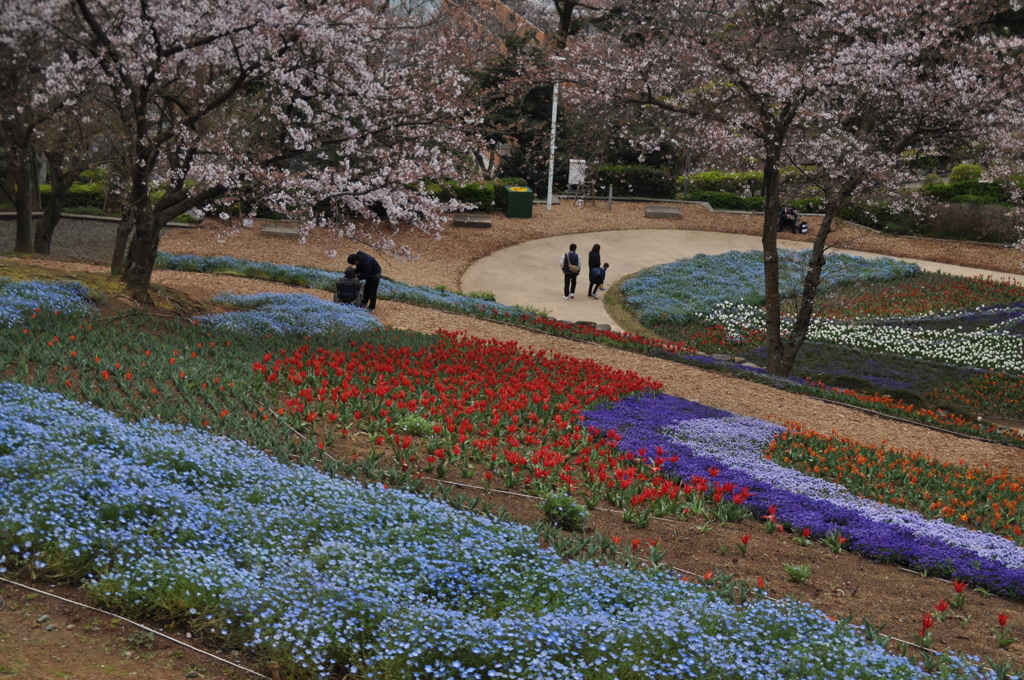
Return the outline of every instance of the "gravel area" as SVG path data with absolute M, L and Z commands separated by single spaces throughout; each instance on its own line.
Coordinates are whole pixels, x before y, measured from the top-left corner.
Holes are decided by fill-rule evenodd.
M 119 220 L 115 218 L 95 217 L 63 217 L 55 228 L 51 245 L 51 255 L 55 257 L 108 264 L 111 260 Z M 14 218 L 5 214 L 0 216 L 0 253 L 12 251 L 15 243 L 16 223 Z M 183 228 L 169 227 L 163 231 L 164 237 Z

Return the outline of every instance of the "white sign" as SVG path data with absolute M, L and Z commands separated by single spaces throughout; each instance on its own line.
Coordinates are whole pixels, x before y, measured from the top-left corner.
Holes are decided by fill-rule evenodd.
M 569 164 L 568 186 L 577 186 L 583 184 L 586 180 L 586 161 L 583 159 L 570 159 Z

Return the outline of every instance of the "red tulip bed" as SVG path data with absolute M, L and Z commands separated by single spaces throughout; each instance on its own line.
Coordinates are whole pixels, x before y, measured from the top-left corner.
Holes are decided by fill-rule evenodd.
M 486 486 L 499 481 L 507 488 L 526 488 L 538 493 L 555 490 L 578 494 L 592 507 L 603 499 L 627 510 L 627 516 L 644 525 L 648 517 L 681 515 L 690 504 L 705 502 L 742 507 L 746 490 L 715 484 L 713 479 L 696 477 L 686 483 L 660 475 L 661 458 L 618 449 L 616 438 L 585 428 L 581 412 L 600 402 L 615 401 L 628 394 L 660 389 L 659 382 L 582 359 L 521 350 L 516 344 L 440 332 L 440 343 L 416 350 L 363 344 L 344 351 L 305 347 L 264 356 L 252 368 L 264 376 L 268 384 L 286 391 L 279 414 L 290 418 L 296 428 L 319 423 L 344 423 L 369 433 L 373 447 L 388 447 L 401 471 L 445 477 L 449 469 L 458 469 L 464 478 L 473 477 L 481 466 Z M 420 426 L 423 436 L 410 434 Z
M 866 446 L 835 434 L 824 435 L 790 422 L 788 430 L 770 444 L 765 458 L 812 476 L 831 480 L 846 487 L 861 497 L 872 499 L 891 506 L 913 510 L 926 517 L 942 518 L 949 522 L 994 534 L 1024 545 L 1024 503 L 1022 499 L 1024 479 L 989 467 L 939 462 L 918 452 L 914 453 L 883 447 Z

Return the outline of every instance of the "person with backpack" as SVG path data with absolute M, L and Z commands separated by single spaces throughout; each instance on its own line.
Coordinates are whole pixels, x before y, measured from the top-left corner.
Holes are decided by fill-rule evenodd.
M 560 267 L 564 275 L 564 288 L 563 299 L 575 298 L 577 278 L 581 270 L 581 265 L 579 256 L 576 252 L 577 244 L 570 244 L 569 251 L 564 253 L 560 261 Z
M 353 267 L 349 267 L 344 271 L 344 276 L 336 282 L 336 288 L 333 302 L 360 306 L 361 301 L 362 284 L 356 275 L 356 271 Z

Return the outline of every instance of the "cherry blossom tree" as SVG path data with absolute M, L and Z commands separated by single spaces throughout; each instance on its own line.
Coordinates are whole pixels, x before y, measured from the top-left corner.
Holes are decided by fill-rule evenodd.
M 85 81 L 95 84 L 97 100 L 110 111 L 125 141 L 122 151 L 126 177 L 124 219 L 112 264 L 136 300 L 146 301 L 162 228 L 173 218 L 190 210 L 221 211 L 216 202 L 245 199 L 303 219 L 308 226 L 326 226 L 384 247 L 393 247 L 389 232 L 399 224 L 434 233 L 440 229 L 442 204 L 426 190 L 424 180 L 459 176 L 458 154 L 468 151 L 476 115 L 460 103 L 463 78 L 444 58 L 446 41 L 425 35 L 408 12 L 392 12 L 389 4 L 362 0 L 240 0 L 229 4 L 212 0 L 15 0 L 14 22 L 45 22 L 66 11 L 71 21 L 61 23 L 67 56 L 47 66 L 46 94 L 53 97 L 72 93 Z
M 0 100 L 0 142 L 7 173 L 0 180 L 0 193 L 16 207 L 15 252 L 48 254 L 52 233 L 60 217 L 67 188 L 79 173 L 96 161 L 95 125 L 90 116 L 87 88 L 83 83 L 62 97 L 48 94 L 45 85 L 45 69 L 57 60 L 74 57 L 62 52 L 60 34 L 54 27 L 62 21 L 59 16 L 50 14 L 19 22 L 6 22 L 0 26 L 0 90 L 5 94 Z M 49 169 L 52 191 L 42 216 L 33 221 L 33 210 L 40 197 L 34 195 L 38 184 L 46 179 L 38 176 L 39 161 L 44 158 Z
M 687 122 L 689 146 L 723 158 L 754 158 L 764 170 L 765 213 L 762 234 L 766 294 L 768 370 L 777 374 L 789 374 L 811 321 L 827 239 L 840 208 L 851 199 L 870 190 L 897 187 L 907 158 L 936 153 L 946 144 L 967 143 L 1020 124 L 1020 66 L 1013 55 L 1020 41 L 994 37 L 979 30 L 992 17 L 999 3 L 976 0 L 913 0 L 896 4 L 878 0 L 648 0 L 635 2 L 621 17 L 614 33 L 594 36 L 573 46 L 577 68 L 572 77 L 585 86 L 582 96 L 631 104 L 672 114 Z M 784 331 L 779 294 L 777 231 L 783 166 L 799 168 L 824 198 L 826 214 L 816 237 L 794 328 Z

